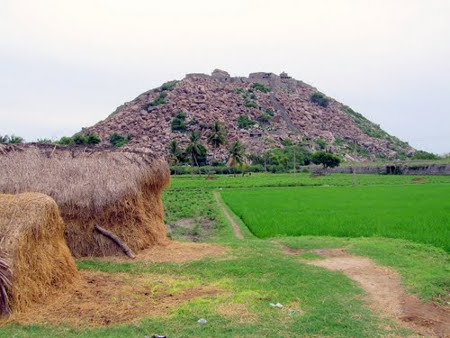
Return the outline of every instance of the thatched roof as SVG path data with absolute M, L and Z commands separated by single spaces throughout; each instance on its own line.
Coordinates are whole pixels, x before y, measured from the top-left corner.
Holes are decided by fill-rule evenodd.
M 162 189 L 169 181 L 169 174 L 168 167 L 165 161 L 156 157 L 149 151 L 140 152 L 124 151 L 109 148 L 71 147 L 32 144 L 14 145 L 0 144 L 0 193 L 40 192 L 51 196 L 62 209 L 66 207 L 94 211 L 98 211 L 130 194 L 137 193 L 144 184 L 154 189 Z

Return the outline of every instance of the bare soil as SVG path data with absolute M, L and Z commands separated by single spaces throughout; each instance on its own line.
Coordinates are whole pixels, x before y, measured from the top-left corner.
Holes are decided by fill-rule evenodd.
M 192 286 L 189 281 L 180 278 L 145 274 L 141 275 L 134 275 L 123 273 L 110 274 L 102 272 L 82 271 L 79 280 L 70 288 L 58 293 L 42 304 L 34 304 L 24 312 L 15 314 L 8 319 L 1 321 L 0 325 L 13 323 L 28 324 L 36 324 L 67 325 L 75 327 L 87 326 L 92 327 L 108 326 L 123 323 L 136 323 L 147 317 L 166 315 L 174 308 L 189 300 L 199 297 L 214 296 L 223 293 L 220 289 L 210 286 Z M 173 286 L 185 282 L 188 287 L 176 290 Z
M 419 334 L 429 337 L 450 337 L 450 310 L 440 307 L 432 303 L 423 303 L 416 297 L 407 293 L 402 285 L 398 274 L 394 271 L 385 267 L 379 266 L 368 258 L 351 255 L 344 249 L 340 248 L 336 249 L 294 250 L 283 246 L 283 251 L 288 254 L 298 254 L 306 252 L 314 253 L 324 257 L 326 259 L 310 261 L 309 264 L 325 268 L 330 270 L 342 272 L 356 282 L 367 293 L 366 300 L 369 307 L 382 316 L 392 318 L 402 325 L 414 330 Z
M 198 260 L 208 257 L 218 256 L 224 254 L 227 250 L 227 248 L 222 246 L 212 244 L 169 241 L 167 245 L 163 246 L 155 246 L 138 253 L 136 258 L 131 261 L 145 261 L 153 263 L 170 262 L 179 263 Z M 112 257 L 96 258 L 94 259 L 120 262 L 125 261 L 130 261 L 129 257 L 123 256 L 110 256 Z
M 230 214 L 226 208 L 223 204 L 221 200 L 218 192 L 214 192 L 214 195 L 217 203 L 221 209 L 232 226 L 233 232 L 236 238 L 242 240 L 244 237 L 241 231 L 239 226 Z

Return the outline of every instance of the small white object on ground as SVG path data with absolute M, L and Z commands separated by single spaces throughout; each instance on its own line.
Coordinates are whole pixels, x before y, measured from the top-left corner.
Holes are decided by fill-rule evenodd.
M 279 303 L 273 304 L 274 303 L 270 303 L 270 306 L 278 308 L 283 308 L 283 305 Z
M 202 318 L 203 319 L 199 319 L 198 322 L 200 325 L 203 325 L 207 323 L 207 320 L 206 320 Z

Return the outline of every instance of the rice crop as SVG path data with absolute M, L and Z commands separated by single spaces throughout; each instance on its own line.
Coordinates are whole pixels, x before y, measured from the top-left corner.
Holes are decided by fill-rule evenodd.
M 276 236 L 300 236 L 305 235 L 351 237 L 380 237 L 401 238 L 434 245 L 450 252 L 450 185 L 427 184 L 429 185 L 335 187 L 268 188 L 228 190 L 221 193 L 224 200 L 228 205 L 244 222 L 257 237 L 264 238 Z

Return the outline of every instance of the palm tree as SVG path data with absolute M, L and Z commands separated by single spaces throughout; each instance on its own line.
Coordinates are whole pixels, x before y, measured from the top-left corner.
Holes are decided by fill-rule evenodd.
M 218 148 L 226 143 L 226 134 L 224 129 L 221 123 L 217 121 L 215 121 L 211 127 L 211 129 L 207 139 L 208 143 L 212 145 L 214 148 Z
M 177 140 L 172 140 L 169 144 L 169 161 L 173 164 L 175 165 L 179 163 L 182 152 L 180 148 L 179 147 Z
M 228 150 L 229 152 L 230 157 L 228 163 L 231 166 L 235 168 L 234 172 L 234 176 L 236 176 L 236 167 L 237 165 L 242 166 L 245 162 L 245 157 L 244 150 L 245 152 L 245 147 L 241 142 L 237 140 L 231 146 Z
M 200 168 L 198 162 L 199 157 L 203 157 L 206 155 L 207 149 L 200 142 L 200 133 L 197 131 L 192 131 L 190 138 L 189 143 L 186 149 L 186 153 L 190 156 L 192 161 L 192 165 L 195 165 L 199 167 L 199 175 L 200 173 Z

